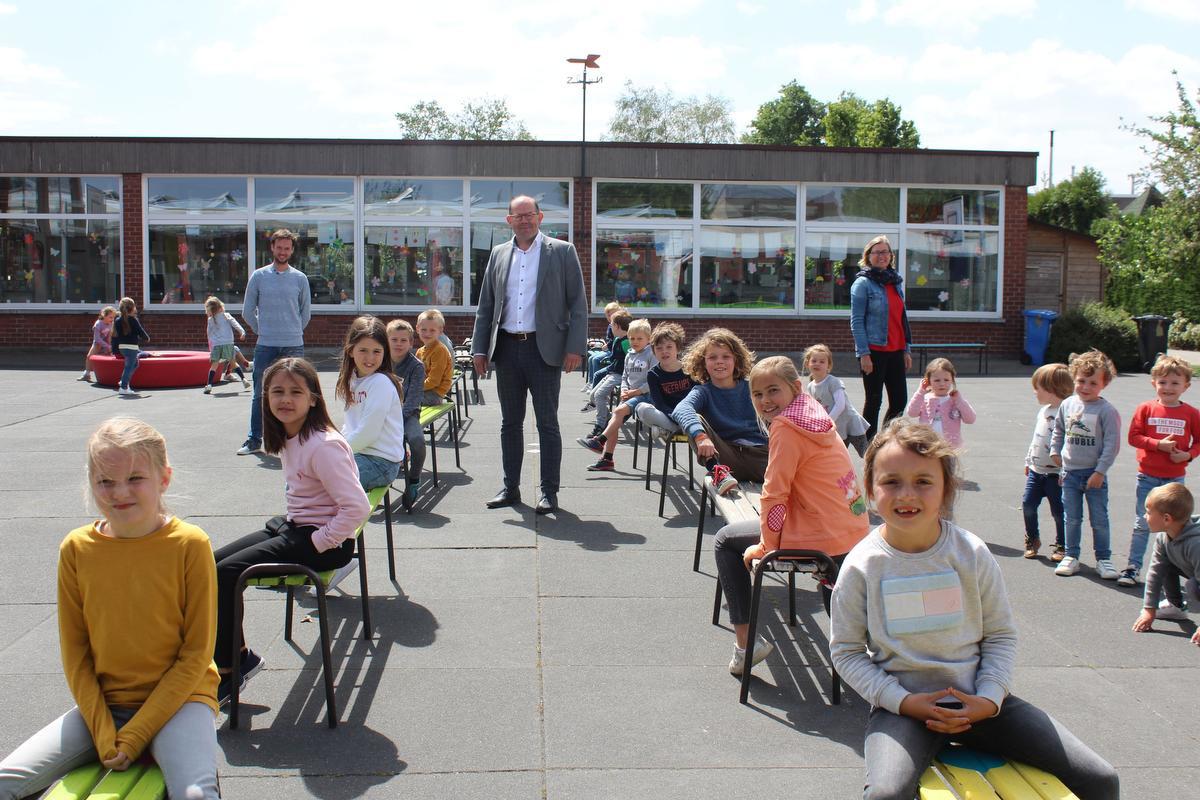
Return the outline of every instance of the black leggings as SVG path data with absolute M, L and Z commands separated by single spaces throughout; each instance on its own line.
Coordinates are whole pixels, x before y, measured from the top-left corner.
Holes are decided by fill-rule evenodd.
M 872 349 L 870 353 L 873 369 L 871 373 L 863 373 L 862 377 L 865 394 L 863 416 L 869 425 L 866 436 L 869 441 L 878 432 L 878 417 L 881 406 L 884 387 L 886 387 L 888 398 L 888 408 L 884 418 L 884 424 L 903 413 L 907 400 L 905 357 L 905 350 L 881 351 Z

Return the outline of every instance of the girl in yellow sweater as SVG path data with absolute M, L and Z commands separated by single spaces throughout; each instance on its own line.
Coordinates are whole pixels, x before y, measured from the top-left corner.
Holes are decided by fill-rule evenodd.
M 175 518 L 165 508 L 162 498 L 172 478 L 164 438 L 152 427 L 136 419 L 116 418 L 105 421 L 87 442 L 90 493 L 103 519 L 71 531 L 60 545 L 57 585 L 60 646 L 65 676 L 76 706 L 33 736 L 0 763 L 0 799 L 33 796 L 72 769 L 98 759 L 109 769 L 124 771 L 148 751 L 161 768 L 171 797 L 190 800 L 218 797 L 215 732 L 217 671 L 212 659 L 215 635 L 216 589 L 215 566 L 208 537 L 201 529 Z

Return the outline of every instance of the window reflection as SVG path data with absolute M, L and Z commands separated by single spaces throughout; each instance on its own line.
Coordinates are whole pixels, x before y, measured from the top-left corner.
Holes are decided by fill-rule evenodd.
M 509 201 L 515 196 L 522 195 L 534 197 L 543 213 L 569 212 L 569 183 L 564 181 L 502 180 L 470 180 L 471 204 L 472 214 L 507 215 Z
M 364 182 L 364 210 L 368 216 L 401 216 L 462 217 L 463 180 L 440 180 L 396 178 L 392 179 L 371 179 Z
M 858 262 L 867 243 L 878 234 L 854 232 L 810 232 L 806 233 L 804 274 L 805 288 L 804 308 L 812 310 L 839 309 L 850 309 L 850 288 L 860 267 Z M 889 232 L 889 237 L 893 242 L 897 238 L 895 232 Z
M 324 214 L 347 215 L 354 213 L 354 181 L 350 179 L 308 178 L 254 178 L 256 212 L 261 214 L 318 215 Z
M 462 229 L 458 227 L 429 228 L 423 227 L 370 226 L 365 229 L 366 303 L 371 304 L 441 306 L 460 305 L 462 296 Z
M 702 230 L 700 253 L 700 307 L 776 309 L 794 307 L 795 230 L 791 228 L 705 226 Z
M 121 291 L 121 267 L 119 225 L 115 220 L 18 219 L 0 219 L 0 300 L 6 303 L 110 303 L 120 298 Z
M 743 219 L 750 220 L 779 220 L 788 221 L 796 219 L 797 194 L 796 186 L 739 184 L 703 184 L 701 190 L 702 219 L 723 220 Z
M 909 229 L 907 236 L 907 276 L 905 282 L 906 307 L 911 310 L 930 310 L 983 312 L 996 310 L 999 233 L 955 230 L 939 230 L 919 231 Z
M 270 234 L 277 229 L 286 228 L 299 236 L 290 264 L 307 275 L 310 286 L 311 302 L 315 304 L 352 304 L 354 300 L 354 225 L 352 221 L 256 220 L 255 227 L 259 268 L 270 262 Z
M 596 205 L 597 218 L 605 219 L 673 219 L 690 220 L 693 216 L 693 184 L 655 183 L 597 182 L 596 187 L 597 194 Z
M 811 221 L 858 223 L 886 222 L 894 225 L 899 222 L 899 188 L 880 187 L 810 186 L 806 187 L 806 220 Z
M 479 298 L 483 278 L 492 248 L 513 238 L 512 230 L 507 224 L 495 223 L 476 223 L 471 225 L 471 272 L 470 305 L 477 305 Z M 540 232 L 547 236 L 567 241 L 569 237 L 568 223 L 544 221 L 540 227 Z
M 692 231 L 676 229 L 640 230 L 617 230 L 607 229 L 596 232 L 595 298 L 600 307 L 613 299 L 627 306 L 690 307 L 692 299 Z
M 1000 197 L 999 191 L 935 188 L 910 188 L 907 193 L 907 222 L 912 223 L 938 224 L 947 226 L 964 225 L 998 225 Z
M 149 227 L 149 247 L 150 253 L 148 301 L 158 303 L 202 303 L 210 295 L 218 296 L 225 303 L 241 303 L 249 273 L 247 255 L 247 230 L 245 225 L 172 225 L 154 224 Z
M 147 178 L 147 207 L 151 216 L 233 214 L 244 214 L 248 210 L 247 197 L 247 182 L 245 178 L 230 177 L 178 178 Z
M 119 179 L 115 177 L 95 176 L 0 176 L 0 214 L 15 213 L 84 214 L 115 214 L 121 211 Z

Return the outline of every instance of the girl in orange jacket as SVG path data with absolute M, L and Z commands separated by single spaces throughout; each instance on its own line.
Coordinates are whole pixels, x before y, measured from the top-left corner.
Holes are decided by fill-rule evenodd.
M 824 551 L 840 564 L 844 555 L 868 533 L 867 505 L 848 453 L 834 423 L 820 403 L 803 391 L 801 380 L 791 359 L 782 356 L 766 358 L 755 365 L 749 376 L 752 400 L 761 424 L 768 430 L 768 459 L 758 520 L 728 524 L 717 533 L 715 551 L 718 573 L 737 640 L 729 670 L 739 676 L 746 667 L 752 562 L 777 549 L 804 549 Z M 749 659 L 751 667 L 765 658 L 774 647 L 760 636 Z M 822 599 L 828 612 L 830 590 L 822 584 Z

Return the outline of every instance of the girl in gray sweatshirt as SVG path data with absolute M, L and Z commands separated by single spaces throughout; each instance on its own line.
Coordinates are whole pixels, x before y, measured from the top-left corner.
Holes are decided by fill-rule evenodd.
M 847 683 L 872 705 L 865 737 L 866 797 L 913 798 L 921 775 L 944 744 L 953 740 L 988 753 L 1030 764 L 1054 774 L 1081 798 L 1118 798 L 1119 788 L 1115 770 L 1053 718 L 1011 693 L 1017 636 L 1001 573 L 984 542 L 949 521 L 958 480 L 954 449 L 928 426 L 900 418 L 876 436 L 865 458 L 864 485 L 884 522 L 850 551 L 840 571 L 832 601 L 831 653 L 834 666 Z

